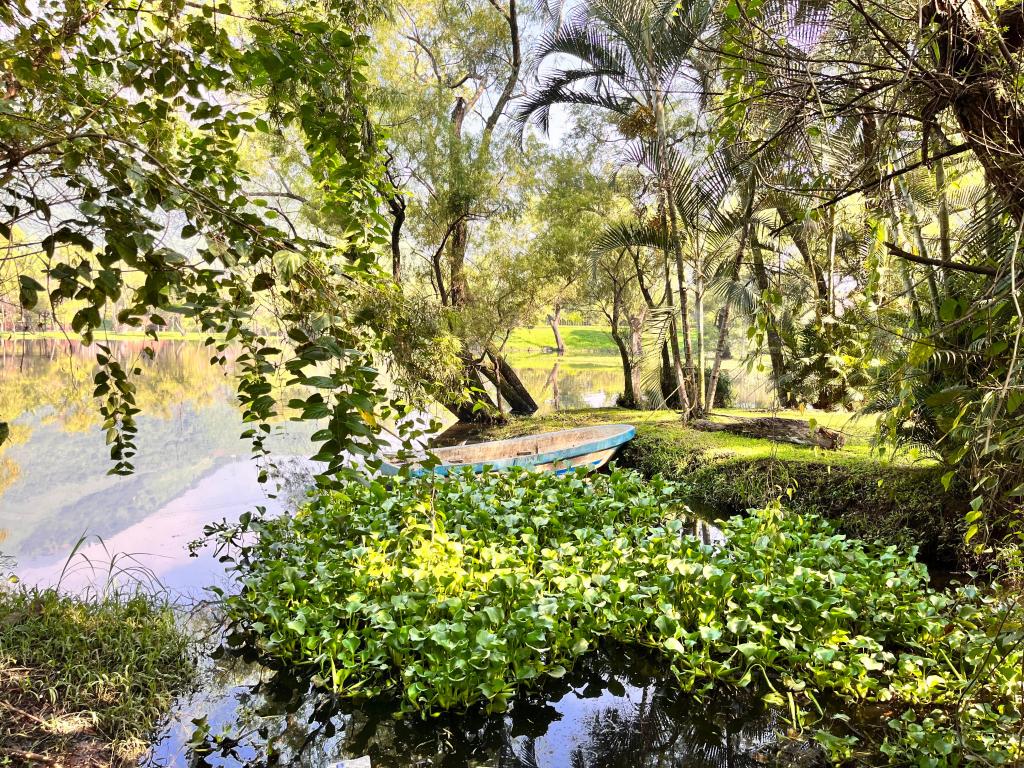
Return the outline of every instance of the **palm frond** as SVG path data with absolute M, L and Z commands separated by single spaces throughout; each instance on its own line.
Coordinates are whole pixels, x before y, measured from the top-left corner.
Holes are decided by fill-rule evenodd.
M 631 103 L 628 99 L 620 99 L 604 93 L 588 93 L 562 88 L 558 82 L 545 83 L 540 92 L 523 98 L 513 116 L 522 131 L 529 122 L 534 122 L 546 134 L 550 129 L 550 110 L 554 105 L 577 105 L 596 106 L 620 114 L 628 114 Z
M 616 222 L 608 225 L 596 238 L 592 247 L 594 253 L 605 253 L 621 249 L 646 247 L 667 250 L 670 244 L 665 232 L 654 226 L 640 222 L 633 221 L 629 222 Z

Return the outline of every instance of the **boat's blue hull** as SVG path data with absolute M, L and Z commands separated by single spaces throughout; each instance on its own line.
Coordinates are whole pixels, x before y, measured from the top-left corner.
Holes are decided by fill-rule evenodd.
M 499 470 L 517 466 L 561 475 L 579 468 L 597 469 L 609 461 L 618 449 L 635 436 L 635 428 L 630 425 L 607 425 L 601 427 L 587 428 L 466 446 L 435 449 L 434 454 L 442 462 L 431 469 L 420 460 L 409 467 L 409 474 L 416 476 L 432 472 L 438 475 L 447 475 L 455 471 L 480 473 L 486 469 Z M 380 472 L 389 475 L 399 474 L 403 465 L 384 461 Z M 470 460 L 475 454 L 480 454 L 479 460 Z M 456 460 L 445 461 L 447 455 Z M 579 432 L 580 439 L 574 439 Z

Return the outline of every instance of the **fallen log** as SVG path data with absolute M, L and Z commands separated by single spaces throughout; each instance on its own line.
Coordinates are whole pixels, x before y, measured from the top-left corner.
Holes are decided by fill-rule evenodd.
M 757 417 L 755 418 L 742 418 L 729 422 L 717 422 L 704 419 L 693 420 L 690 425 L 695 429 L 703 431 L 723 431 L 740 436 L 763 439 L 831 450 L 840 450 L 845 444 L 845 435 L 841 432 L 823 427 L 816 427 L 812 432 L 809 422 L 795 419 L 772 417 Z

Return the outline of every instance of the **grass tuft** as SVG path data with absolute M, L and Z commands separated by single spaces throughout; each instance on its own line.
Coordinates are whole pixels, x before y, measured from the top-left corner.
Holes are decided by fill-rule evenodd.
M 175 695 L 191 683 L 194 668 L 189 641 L 178 626 L 173 608 L 160 598 L 138 590 L 128 593 L 110 592 L 87 599 L 60 594 L 55 589 L 0 588 L 0 764 L 128 765 L 134 763 L 147 747 L 146 739 L 169 709 Z

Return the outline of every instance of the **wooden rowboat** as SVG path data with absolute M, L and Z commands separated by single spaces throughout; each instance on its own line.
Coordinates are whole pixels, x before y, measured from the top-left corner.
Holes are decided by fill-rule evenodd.
M 478 473 L 486 468 L 498 469 L 519 466 L 560 475 L 577 468 L 597 469 L 607 463 L 619 448 L 635 436 L 635 427 L 625 424 L 612 424 L 565 430 L 510 439 L 433 449 L 432 453 L 441 463 L 432 469 L 435 474 L 446 475 L 455 470 L 469 470 Z M 381 472 L 388 475 L 398 474 L 403 465 L 383 461 Z M 429 468 L 414 466 L 421 464 L 423 459 L 410 461 L 412 475 L 420 475 L 429 472 Z

